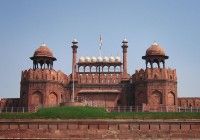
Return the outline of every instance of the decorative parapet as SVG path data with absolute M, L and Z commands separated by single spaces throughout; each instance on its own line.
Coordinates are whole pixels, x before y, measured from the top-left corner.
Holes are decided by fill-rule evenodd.
M 133 81 L 145 80 L 158 79 L 163 80 L 161 79 L 166 80 L 172 80 L 176 81 L 177 79 L 176 73 L 176 69 L 166 68 L 161 69 L 157 68 L 152 68 L 154 69 L 147 68 L 146 70 L 142 69 L 138 70 L 140 71 L 137 70 L 136 69 L 135 74 L 133 74 L 132 79 L 133 77 Z
M 60 70 L 58 71 L 47 69 L 41 70 L 43 69 L 38 69 L 32 70 L 34 69 L 28 69 L 30 70 L 26 70 L 22 71 L 21 81 L 32 80 L 42 80 L 53 81 L 60 82 L 66 84 L 67 84 L 69 80 L 68 79 L 67 75 L 66 75 L 62 72 Z

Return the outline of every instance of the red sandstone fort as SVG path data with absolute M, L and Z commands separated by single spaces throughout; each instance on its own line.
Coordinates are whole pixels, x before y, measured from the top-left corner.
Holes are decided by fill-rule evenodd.
M 161 47 L 157 43 L 153 43 L 146 51 L 145 56 L 142 56 L 146 65 L 146 69 L 136 70 L 134 74 L 127 73 L 127 64 L 128 66 L 127 57 L 128 42 L 125 38 L 122 42 L 123 59 L 121 60 L 119 56 L 115 57 L 111 56 L 110 58 L 106 57 L 82 57 L 77 61 L 78 40 L 74 39 L 72 43 L 72 74 L 67 75 L 60 71 L 56 71 L 53 67 L 53 64 L 56 59 L 53 55 L 52 51 L 44 44 L 39 47 L 30 58 L 33 63 L 33 68 L 22 71 L 21 77 L 20 98 L 7 98 L 1 99 L 0 103 L 1 107 L 22 107 L 45 106 L 51 106 L 58 105 L 69 102 L 73 102 L 77 99 L 86 99 L 89 101 L 90 105 L 104 107 L 131 106 L 142 106 L 147 112 L 156 107 L 164 106 L 198 107 L 200 104 L 200 98 L 178 98 L 177 87 L 177 78 L 176 69 L 166 68 L 166 59 L 169 58 Z

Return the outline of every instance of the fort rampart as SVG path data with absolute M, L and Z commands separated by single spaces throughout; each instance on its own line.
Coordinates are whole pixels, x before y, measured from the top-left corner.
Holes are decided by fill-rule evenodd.
M 61 139 L 196 139 L 200 138 L 200 120 L 130 120 L 111 120 L 91 119 L 85 120 L 80 119 L 64 120 L 55 119 L 51 120 L 52 119 L 44 120 L 45 119 L 37 120 L 22 119 L 20 120 L 0 120 L 0 139 Z

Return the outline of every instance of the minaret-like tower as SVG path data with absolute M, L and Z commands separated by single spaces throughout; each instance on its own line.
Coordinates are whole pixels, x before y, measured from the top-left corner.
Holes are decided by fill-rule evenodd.
M 72 58 L 73 59 L 72 64 L 72 72 L 73 80 L 76 81 L 77 80 L 76 69 L 76 59 L 78 44 L 77 46 L 78 42 L 76 38 L 74 38 L 74 40 L 72 42 L 73 45 L 71 46 L 73 55 Z
M 74 86 L 76 81 L 77 84 L 77 80 L 76 67 L 76 59 L 78 44 L 77 46 L 78 42 L 76 38 L 74 38 L 72 42 L 72 47 L 71 45 L 73 55 L 72 56 L 73 61 L 72 62 L 72 73 L 71 77 L 72 75 L 71 80 L 72 87 L 71 98 L 71 102 L 74 102 L 75 94 L 75 87 Z
M 161 108 L 163 112 L 164 111 L 175 111 L 175 107 L 178 105 L 177 94 L 177 83 L 176 70 L 174 69 L 169 68 L 165 68 L 165 60 L 169 58 L 165 53 L 164 49 L 159 46 L 155 41 L 146 51 L 146 55 L 141 57 L 144 59 L 146 63 L 146 69 L 136 70 L 136 72 L 133 76 L 133 81 L 135 84 L 135 105 L 137 106 L 141 106 L 145 107 L 143 109 L 149 110 L 160 111 Z M 171 110 L 168 109 L 170 108 Z
M 57 105 L 64 100 L 64 89 L 63 84 L 65 84 L 67 80 L 66 75 L 65 75 L 60 71 L 56 71 L 53 67 L 53 62 L 57 59 L 53 56 L 53 52 L 44 44 L 42 44 L 34 53 L 32 57 L 29 58 L 33 61 L 33 69 L 30 69 L 22 71 L 21 81 L 20 98 L 21 106 L 25 107 L 46 106 L 52 106 Z
M 124 38 L 122 42 L 122 46 L 121 46 L 123 50 L 122 53 L 123 51 L 123 70 L 122 77 L 122 81 L 126 81 L 129 80 L 130 77 L 127 72 L 127 54 L 128 42 L 126 38 Z

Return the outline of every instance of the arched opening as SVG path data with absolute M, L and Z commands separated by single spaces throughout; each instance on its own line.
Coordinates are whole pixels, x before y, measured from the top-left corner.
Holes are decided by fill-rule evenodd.
M 84 66 L 80 66 L 78 70 L 80 72 L 84 72 Z
M 158 68 L 158 64 L 159 63 L 155 62 L 151 65 L 153 65 L 153 68 Z
M 171 93 L 168 93 L 168 99 L 167 97 L 168 103 L 169 106 L 175 105 L 175 96 L 173 92 L 169 92 Z
M 161 61 L 162 64 L 162 68 L 165 68 L 165 60 L 163 58 Z M 160 65 L 160 67 L 161 67 L 161 66 Z
M 104 66 L 103 68 L 103 72 L 108 72 L 108 66 Z
M 152 66 L 153 64 L 153 68 L 160 68 L 160 64 L 159 60 L 155 58 L 155 60 L 154 58 L 152 64 L 153 62 Z
M 46 68 L 49 69 L 50 69 L 50 63 L 47 59 L 46 64 Z
M 47 105 L 54 106 L 58 104 L 58 100 L 57 95 L 55 92 L 53 92 L 49 94 L 49 104 Z
M 150 102 L 151 106 L 160 106 L 162 103 L 162 93 L 156 90 L 156 91 L 153 92 L 150 97 L 150 101 L 151 103 Z
M 43 69 L 44 61 L 42 60 L 39 61 L 40 67 L 42 69 Z
M 37 69 L 37 61 L 35 59 L 33 62 L 33 69 Z
M 32 94 L 31 103 L 32 106 L 42 106 L 43 102 L 43 97 L 41 92 L 37 91 Z
M 85 72 L 90 72 L 90 66 L 86 66 L 85 68 Z
M 114 66 L 110 66 L 109 68 L 109 72 L 114 72 L 115 70 Z
M 91 72 L 96 72 L 96 67 L 94 66 L 91 67 Z
M 147 62 L 146 66 L 147 68 L 151 68 L 150 62 Z
M 117 72 L 121 72 L 120 66 L 116 66 L 115 71 Z

